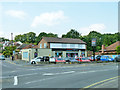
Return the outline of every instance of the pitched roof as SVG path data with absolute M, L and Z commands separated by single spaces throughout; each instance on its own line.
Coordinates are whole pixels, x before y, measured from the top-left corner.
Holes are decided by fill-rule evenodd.
M 26 45 L 24 48 L 21 49 L 25 49 L 34 48 L 32 47 L 37 46 L 35 45 L 31 43 L 31 44 Z
M 43 37 L 43 38 L 46 42 L 53 43 L 67 43 L 80 44 L 85 44 L 87 43 L 79 39 L 67 38 L 61 38 L 49 37 Z
M 106 46 L 106 51 L 113 50 L 115 50 L 117 46 L 119 46 L 120 45 L 120 41 L 118 41 L 114 43 L 107 47 Z
M 35 47 L 31 47 L 34 48 L 38 48 L 38 45 L 33 46 Z
M 30 44 L 23 44 L 16 49 L 22 49 L 26 46 Z

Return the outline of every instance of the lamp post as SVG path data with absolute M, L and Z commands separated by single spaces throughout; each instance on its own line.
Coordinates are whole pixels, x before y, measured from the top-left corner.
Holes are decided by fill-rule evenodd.
M 12 52 L 12 62 L 14 60 L 13 51 L 13 33 L 11 33 L 11 40 Z

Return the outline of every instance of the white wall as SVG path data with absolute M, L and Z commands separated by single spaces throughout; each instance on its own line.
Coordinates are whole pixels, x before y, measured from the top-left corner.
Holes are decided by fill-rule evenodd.
M 69 44 L 57 43 L 50 43 L 50 48 L 63 48 L 76 49 L 86 49 L 86 45 L 84 44 Z

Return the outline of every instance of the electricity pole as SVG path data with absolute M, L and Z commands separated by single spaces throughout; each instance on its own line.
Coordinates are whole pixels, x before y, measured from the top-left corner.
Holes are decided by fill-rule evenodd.
M 12 62 L 13 60 L 13 33 L 11 33 L 11 40 L 12 52 Z

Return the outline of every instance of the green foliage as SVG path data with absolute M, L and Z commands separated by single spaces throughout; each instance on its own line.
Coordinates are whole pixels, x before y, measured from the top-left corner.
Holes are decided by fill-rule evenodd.
M 88 35 L 82 36 L 81 36 L 80 32 L 77 31 L 73 29 L 70 30 L 70 31 L 65 34 L 62 35 L 62 38 L 73 38 L 80 39 L 87 43 L 87 50 L 88 50 L 92 51 L 93 49 L 91 46 L 91 42 L 92 38 L 96 38 L 96 41 L 97 45 L 95 49 L 97 51 L 99 51 L 101 48 L 102 44 L 106 45 L 104 46 L 106 47 L 116 42 L 116 41 L 120 41 L 120 34 L 119 32 L 114 34 L 108 34 L 110 33 L 105 34 L 101 34 L 101 33 L 95 31 L 91 31 Z M 44 37 L 58 37 L 58 36 L 57 34 L 49 33 L 42 32 L 38 34 L 40 35 L 36 36 L 37 35 L 33 32 L 30 32 L 22 35 L 18 35 L 15 37 L 15 41 L 22 41 L 20 42 L 28 44 L 30 43 L 34 43 L 36 45 L 39 43 L 43 36 Z
M 0 37 L 0 42 L 7 41 L 9 41 L 9 39 L 6 39 L 2 37 Z
M 9 46 L 4 48 L 6 49 L 3 51 L 3 55 L 7 56 L 11 56 L 13 53 L 13 52 L 16 48 L 16 46 Z
M 66 35 L 64 34 L 63 33 L 62 38 L 73 38 L 80 39 L 81 34 L 75 30 L 73 29 L 71 29 Z
M 37 37 L 36 34 L 34 32 L 30 32 L 22 35 L 19 35 L 15 36 L 15 41 L 22 41 L 20 42 L 28 44 L 30 43 L 34 43 L 36 46 L 42 38 L 43 37 L 58 37 L 58 35 L 57 34 L 49 33 L 48 34 L 44 32 L 41 32 Z
M 116 51 L 119 55 L 120 54 L 120 45 L 116 47 Z

